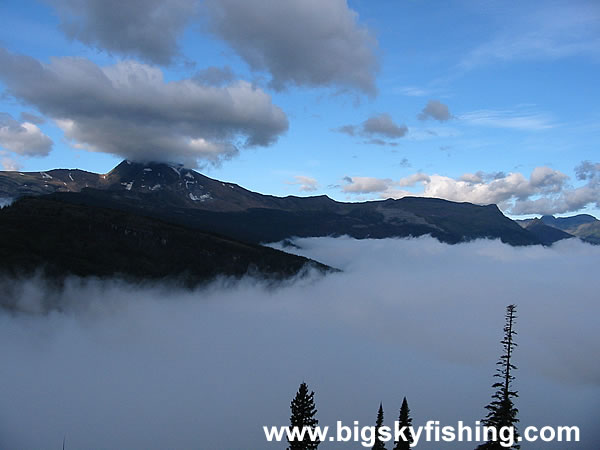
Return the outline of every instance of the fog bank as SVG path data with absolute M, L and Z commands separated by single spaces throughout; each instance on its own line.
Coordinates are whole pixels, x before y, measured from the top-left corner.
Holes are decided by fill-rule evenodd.
M 301 254 L 344 270 L 340 273 L 304 278 L 274 288 L 250 277 L 237 282 L 221 280 L 194 292 L 167 286 L 137 286 L 119 282 L 70 280 L 61 293 L 48 296 L 47 287 L 38 280 L 21 281 L 9 291 L 20 312 L 0 311 L 0 448 L 39 449 L 60 448 L 66 434 L 67 449 L 234 449 L 285 448 L 285 443 L 266 444 L 262 425 L 286 425 L 289 419 L 289 403 L 302 380 L 315 392 L 319 423 L 334 426 L 337 420 L 373 425 L 379 401 L 383 402 L 387 424 L 396 419 L 402 398 L 407 395 L 415 426 L 434 419 L 450 425 L 482 419 L 491 396 L 495 364 L 500 354 L 505 305 L 518 304 L 515 387 L 521 392 L 517 404 L 522 425 L 579 425 L 584 442 L 568 448 L 594 449 L 600 439 L 597 417 L 600 405 L 600 341 L 597 329 L 600 248 L 569 239 L 549 247 L 513 248 L 492 240 L 449 246 L 430 238 L 371 240 L 316 238 L 297 240 Z M 61 308 L 40 315 L 40 302 L 50 299 Z M 472 448 L 464 444 L 422 444 L 418 448 Z M 523 444 L 522 449 L 564 448 L 564 444 Z M 320 448 L 361 448 L 357 445 L 336 445 L 326 442 Z

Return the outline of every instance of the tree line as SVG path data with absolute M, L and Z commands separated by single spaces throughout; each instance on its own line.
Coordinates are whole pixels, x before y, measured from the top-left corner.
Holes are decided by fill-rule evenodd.
M 484 443 L 478 446 L 475 450 L 499 450 L 508 448 L 519 449 L 519 445 L 515 444 L 510 447 L 502 446 L 499 430 L 504 427 L 508 427 L 514 430 L 515 443 L 518 435 L 516 426 L 519 421 L 517 417 L 518 411 L 513 401 L 519 394 L 512 388 L 515 377 L 512 372 L 518 368 L 511 362 L 516 345 L 514 338 L 517 334 L 515 329 L 516 315 L 516 305 L 512 304 L 506 307 L 505 322 L 503 330 L 503 338 L 500 342 L 503 350 L 498 362 L 494 377 L 497 381 L 491 385 L 494 390 L 491 401 L 485 407 L 487 414 L 481 422 L 485 426 L 497 430 L 496 439 Z M 309 391 L 307 384 L 302 382 L 291 403 L 290 427 L 307 428 L 314 428 L 318 426 L 317 411 L 314 398 L 314 391 Z M 383 426 L 384 420 L 384 412 L 382 403 L 380 403 L 375 422 L 376 438 L 371 450 L 386 450 L 385 442 L 381 438 L 379 431 Z M 302 440 L 288 440 L 288 450 L 316 450 L 321 443 L 317 440 L 311 440 L 306 434 Z M 406 397 L 404 397 L 399 412 L 398 420 L 400 428 L 404 427 L 409 431 L 412 421 Z M 412 434 L 407 431 L 405 435 L 406 439 L 400 436 L 398 441 L 394 441 L 394 446 L 392 450 L 408 450 L 414 441 Z

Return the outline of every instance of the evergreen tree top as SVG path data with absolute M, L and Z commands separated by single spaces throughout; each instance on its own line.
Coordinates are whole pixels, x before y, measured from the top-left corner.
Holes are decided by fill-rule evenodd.
M 411 449 L 410 444 L 414 442 L 413 436 L 410 432 L 410 426 L 412 426 L 412 419 L 410 416 L 410 411 L 406 397 L 404 397 L 402 403 L 400 410 L 399 417 L 399 428 L 406 427 L 406 430 L 404 434 L 407 439 L 406 441 L 400 439 L 400 441 L 395 441 L 395 445 L 394 450 L 407 450 Z
M 494 377 L 501 379 L 491 386 L 496 390 L 492 396 L 492 401 L 485 407 L 488 411 L 487 416 L 481 421 L 484 425 L 498 429 L 505 427 L 513 427 L 515 431 L 515 437 L 517 437 L 516 424 L 520 421 L 517 417 L 518 409 L 514 406 L 513 399 L 518 397 L 518 392 L 512 389 L 512 384 L 515 378 L 511 372 L 517 368 L 512 362 L 513 353 L 514 349 L 517 345 L 512 338 L 517 334 L 514 327 L 516 320 L 516 305 L 512 304 L 506 307 L 505 323 L 503 339 L 500 341 L 503 347 L 503 353 L 499 359 Z M 479 449 L 491 449 L 502 448 L 498 442 L 488 442 L 477 447 Z M 517 444 L 511 448 L 517 449 L 521 447 Z
M 291 412 L 290 421 L 290 426 L 301 429 L 305 427 L 314 428 L 318 425 L 318 419 L 315 418 L 317 411 L 314 400 L 314 391 L 309 392 L 307 384 L 303 382 L 300 386 L 290 405 Z M 288 450 L 316 450 L 320 442 L 318 441 L 311 441 L 306 433 L 302 441 L 288 441 L 289 445 Z
M 379 429 L 383 426 L 384 418 L 384 412 L 381 402 L 378 410 L 375 428 L 377 433 L 374 445 L 373 444 L 372 450 L 386 450 L 384 441 L 380 439 L 379 433 Z

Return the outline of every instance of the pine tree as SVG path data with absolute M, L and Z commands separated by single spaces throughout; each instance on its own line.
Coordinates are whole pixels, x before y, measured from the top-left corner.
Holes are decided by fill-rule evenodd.
M 406 441 L 402 440 L 395 442 L 394 450 L 408 450 L 411 448 L 410 445 L 414 440 L 410 431 L 410 427 L 412 426 L 412 418 L 410 418 L 410 410 L 405 396 L 400 409 L 399 418 L 399 428 L 407 427 L 403 435 L 408 439 Z
M 517 345 L 512 338 L 517 334 L 514 328 L 516 317 L 516 305 L 513 304 L 506 307 L 506 311 L 504 331 L 504 337 L 501 343 L 503 346 L 504 351 L 497 363 L 497 367 L 495 377 L 501 380 L 491 386 L 497 390 L 492 396 L 492 401 L 485 407 L 488 411 L 487 417 L 481 421 L 483 425 L 494 428 L 499 431 L 503 427 L 513 427 L 515 440 L 518 436 L 516 426 L 519 421 L 517 417 L 518 409 L 514 406 L 513 399 L 518 397 L 518 392 L 512 390 L 511 384 L 515 378 L 510 372 L 518 368 L 511 363 L 513 351 Z M 499 441 L 490 441 L 477 447 L 477 449 L 494 450 L 506 449 L 507 447 L 501 446 Z M 520 446 L 515 444 L 512 448 L 519 450 Z
M 297 393 L 290 406 L 291 412 L 290 423 L 291 427 L 296 427 L 300 430 L 305 427 L 314 428 L 318 425 L 318 421 L 315 417 L 317 411 L 315 407 L 314 398 L 314 390 L 309 395 L 308 386 L 303 382 L 300 386 Z M 321 441 L 311 441 L 309 436 L 305 433 L 303 441 L 288 441 L 289 445 L 288 450 L 316 450 Z
M 376 428 L 376 435 L 375 442 L 371 450 L 385 450 L 385 445 L 384 441 L 380 439 L 379 432 L 380 428 L 383 426 L 384 414 L 382 404 L 381 402 L 380 404 L 377 416 L 375 430 Z

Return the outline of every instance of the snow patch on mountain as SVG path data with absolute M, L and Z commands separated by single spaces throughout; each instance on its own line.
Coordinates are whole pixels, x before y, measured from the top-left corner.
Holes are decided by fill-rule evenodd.
M 189 194 L 189 198 L 194 201 L 198 201 L 203 202 L 211 199 L 212 198 L 210 194 L 205 194 L 201 195 L 198 197 L 192 193 L 190 192 Z

